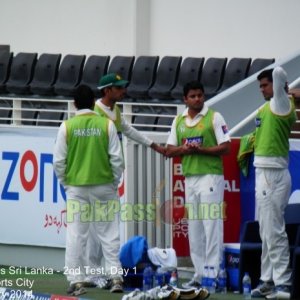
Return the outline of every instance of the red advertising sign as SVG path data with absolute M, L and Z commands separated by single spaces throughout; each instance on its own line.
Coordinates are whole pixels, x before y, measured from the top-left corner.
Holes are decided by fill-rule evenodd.
M 66 296 L 60 295 L 56 295 L 52 294 L 50 300 L 77 300 L 80 298 L 76 297 Z
M 173 225 L 172 229 L 173 235 L 173 248 L 175 249 L 177 256 L 189 256 L 188 230 L 187 218 L 181 215 L 182 209 L 185 202 L 184 177 L 182 174 L 182 168 L 181 161 L 180 157 L 174 157 L 173 160 L 173 190 L 172 188 L 173 194 Z
M 226 204 L 224 224 L 224 243 L 235 243 L 239 242 L 240 227 L 241 221 L 241 212 L 240 189 L 240 172 L 237 161 L 237 156 L 239 148 L 240 139 L 232 139 L 231 144 L 231 154 L 223 157 L 224 169 L 225 187 L 224 196 L 224 200 Z

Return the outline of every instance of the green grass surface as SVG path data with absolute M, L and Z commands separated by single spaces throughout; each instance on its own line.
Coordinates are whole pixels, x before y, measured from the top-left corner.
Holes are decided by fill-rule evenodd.
M 32 269 L 28 269 L 26 273 L 24 268 L 15 268 L 9 269 L 8 267 L 0 266 L 0 287 L 6 287 L 17 290 L 31 290 L 35 293 L 42 293 L 63 295 L 67 295 L 66 290 L 68 287 L 68 283 L 65 276 L 61 273 L 45 274 L 28 274 Z M 87 293 L 79 297 L 88 299 L 92 299 L 117 300 L 121 299 L 124 294 L 112 294 L 107 290 L 96 288 L 87 288 Z M 213 300 L 217 300 L 222 299 L 227 300 L 231 299 L 236 300 L 243 299 L 242 295 L 229 292 L 226 294 L 215 294 L 211 295 L 209 299 Z M 31 289 L 30 286 L 31 282 L 33 284 Z M 32 268 L 33 272 L 36 270 Z

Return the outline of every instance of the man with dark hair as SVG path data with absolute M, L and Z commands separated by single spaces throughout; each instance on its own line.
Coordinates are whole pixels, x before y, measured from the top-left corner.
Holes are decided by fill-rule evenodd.
M 267 79 L 268 84 L 269 83 L 272 83 L 273 81 L 273 77 L 272 75 L 273 69 L 268 69 L 264 70 L 260 73 L 258 74 L 257 79 L 259 81 L 264 80 L 262 79 Z
M 77 111 L 74 117 L 62 123 L 59 129 L 55 146 L 53 163 L 56 174 L 60 182 L 65 187 L 67 198 L 67 223 L 65 266 L 65 272 L 70 285 L 67 292 L 71 295 L 78 295 L 85 292 L 84 287 L 87 283 L 88 264 L 86 258 L 86 247 L 90 226 L 94 226 L 94 232 L 102 245 L 103 253 L 109 268 L 105 270 L 111 277 L 112 281 L 111 292 L 122 292 L 122 278 L 115 273 L 111 274 L 112 269 L 120 271 L 121 267 L 119 257 L 120 242 L 118 216 L 113 216 L 109 219 L 98 213 L 97 208 L 108 213 L 111 202 L 118 201 L 117 188 L 124 166 L 121 147 L 114 124 L 109 119 L 101 117 L 93 111 L 95 101 L 93 92 L 88 86 L 82 85 L 75 90 L 74 103 Z
M 167 156 L 171 157 L 178 156 L 182 156 L 182 170 L 185 177 L 185 206 L 188 212 L 188 228 L 190 251 L 190 255 L 195 269 L 195 273 L 191 281 L 183 284 L 183 288 L 200 287 L 203 275 L 204 267 L 207 266 L 214 268 L 216 278 L 223 256 L 223 197 L 225 184 L 223 173 L 222 155 L 230 153 L 230 138 L 228 132 L 227 126 L 221 114 L 212 110 L 205 105 L 204 90 L 202 84 L 197 81 L 187 83 L 184 87 L 184 101 L 187 106 L 186 110 L 175 118 L 172 125 L 171 132 L 167 141 Z M 208 217 L 216 213 L 216 209 L 219 209 L 219 216 L 215 218 Z M 208 214 L 200 209 L 204 207 Z
M 291 177 L 288 169 L 289 153 L 289 137 L 292 126 L 296 120 L 294 101 L 288 98 L 287 74 L 280 66 L 274 69 L 266 70 L 260 73 L 257 78 L 259 82 L 261 91 L 266 101 L 264 105 L 258 112 L 256 119 L 256 127 L 254 147 L 255 187 L 257 217 L 260 225 L 260 234 L 262 242 L 261 271 L 261 282 L 251 293 L 252 297 L 265 297 L 268 299 L 290 299 L 291 271 L 289 268 L 289 247 L 287 235 L 285 230 L 284 211 L 289 199 L 291 188 Z
M 90 88 L 85 85 L 81 85 L 75 90 L 74 97 L 74 103 L 76 107 L 77 110 L 85 109 L 89 109 L 93 108 L 95 101 L 95 97 L 93 92 Z M 84 102 L 83 100 L 84 98 Z

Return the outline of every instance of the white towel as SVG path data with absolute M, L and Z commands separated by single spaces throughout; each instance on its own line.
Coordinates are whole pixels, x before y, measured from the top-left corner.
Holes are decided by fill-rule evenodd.
M 148 256 L 150 260 L 154 265 L 159 266 L 160 266 L 165 269 L 172 269 L 177 268 L 177 258 L 175 250 L 173 248 L 169 248 L 163 249 L 155 247 L 156 248 L 152 248 L 148 249 Z

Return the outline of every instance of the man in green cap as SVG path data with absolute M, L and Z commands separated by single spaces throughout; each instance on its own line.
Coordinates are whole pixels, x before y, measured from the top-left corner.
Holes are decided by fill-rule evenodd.
M 135 141 L 146 146 L 150 147 L 157 152 L 164 155 L 166 150 L 165 148 L 155 143 L 154 142 L 127 123 L 125 119 L 121 116 L 121 112 L 115 102 L 121 101 L 124 97 L 126 92 L 126 86 L 128 85 L 128 81 L 123 79 L 120 75 L 114 73 L 110 73 L 102 77 L 100 80 L 98 89 L 102 90 L 102 98 L 97 100 L 95 106 L 94 110 L 101 115 L 106 117 L 110 119 L 114 122 L 117 129 L 120 140 L 122 139 L 122 134 Z
M 128 81 L 123 79 L 119 74 L 111 73 L 102 77 L 100 80 L 98 89 L 100 89 L 102 93 L 102 98 L 96 101 L 94 109 L 99 115 L 114 121 L 120 141 L 122 141 L 122 134 L 135 141 L 148 147 L 150 147 L 155 151 L 161 154 L 165 155 L 166 148 L 157 144 L 151 140 L 144 134 L 142 134 L 137 130 L 127 123 L 125 119 L 121 116 L 121 112 L 116 103 L 124 98 L 126 91 L 126 86 L 128 85 Z M 96 236 L 91 232 L 89 236 L 87 247 L 89 265 L 94 268 L 99 268 L 101 263 L 102 251 Z M 99 276 L 91 276 L 90 279 L 99 287 L 106 288 L 108 287 L 106 277 L 101 275 Z

